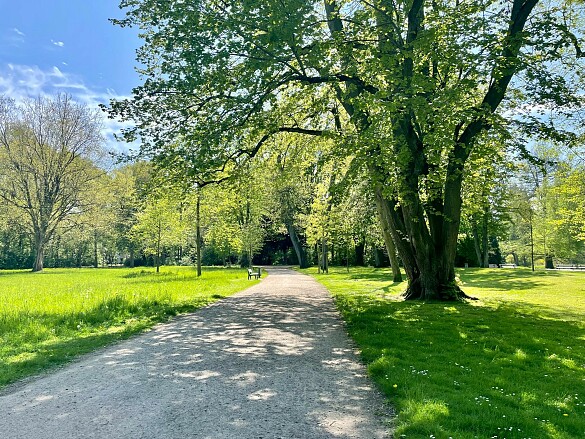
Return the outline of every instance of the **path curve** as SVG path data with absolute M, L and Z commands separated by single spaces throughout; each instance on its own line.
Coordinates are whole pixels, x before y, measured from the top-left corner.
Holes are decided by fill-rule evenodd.
M 146 333 L 102 350 L 51 374 L 35 380 L 0 397 L 0 436 L 7 439 L 76 438 L 150 438 L 253 439 L 298 438 L 313 439 L 348 438 L 372 439 L 387 437 L 389 412 L 381 397 L 369 383 L 327 290 L 310 277 L 290 270 L 272 268 L 260 283 L 244 291 L 191 314 L 181 316 Z

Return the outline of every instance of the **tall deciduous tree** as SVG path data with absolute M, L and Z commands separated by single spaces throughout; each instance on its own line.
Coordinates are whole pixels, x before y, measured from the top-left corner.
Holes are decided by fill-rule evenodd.
M 84 192 L 89 189 L 88 183 L 101 174 L 91 162 L 101 153 L 102 140 L 99 114 L 84 105 L 74 102 L 69 95 L 61 94 L 51 98 L 41 97 L 18 104 L 4 97 L 0 97 L 0 198 L 25 212 L 34 244 L 35 256 L 33 271 L 43 270 L 44 251 L 47 244 L 61 222 L 69 216 L 83 211 Z
M 128 16 L 118 24 L 141 27 L 146 41 L 139 53 L 146 82 L 134 90 L 133 98 L 112 103 L 111 113 L 137 122 L 136 128 L 125 133 L 131 138 L 139 133 L 146 142 L 143 150 L 164 165 L 179 167 L 188 175 L 224 178 L 221 173 L 257 154 L 269 138 L 284 132 L 331 136 L 339 147 L 336 157 L 355 157 L 371 175 L 383 228 L 401 256 L 409 282 L 406 298 L 456 299 L 464 295 L 455 283 L 454 263 L 462 206 L 461 194 L 466 164 L 475 146 L 487 130 L 507 127 L 501 111 L 515 104 L 515 121 L 530 131 L 558 137 L 559 132 L 529 111 L 534 105 L 566 111 L 568 118 L 582 104 L 574 82 L 565 80 L 571 63 L 582 55 L 579 33 L 571 33 L 572 20 L 579 16 L 580 3 L 541 4 L 541 0 L 494 0 L 461 2 L 457 0 L 367 1 L 234 1 L 202 0 L 194 3 L 123 0 Z M 168 148 L 178 134 L 189 141 Z

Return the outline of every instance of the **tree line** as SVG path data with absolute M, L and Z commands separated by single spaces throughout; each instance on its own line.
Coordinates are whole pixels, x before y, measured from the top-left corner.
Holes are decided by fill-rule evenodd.
M 326 273 L 329 265 L 392 265 L 394 281 L 401 281 L 404 262 L 389 237 L 366 171 L 351 160 L 334 160 L 337 145 L 330 139 L 289 134 L 267 141 L 262 154 L 240 165 L 225 181 L 213 185 L 169 178 L 169 168 L 145 161 L 126 163 L 107 170 L 98 114 L 65 95 L 51 97 L 16 102 L 2 98 L 0 133 L 0 268 L 24 268 L 102 266 L 160 264 L 249 265 L 253 262 L 316 265 Z M 484 267 L 505 262 L 523 265 L 585 262 L 585 164 L 578 151 L 543 143 L 534 146 L 530 159 L 513 158 L 501 145 L 486 145 L 462 191 L 462 213 L 455 264 Z

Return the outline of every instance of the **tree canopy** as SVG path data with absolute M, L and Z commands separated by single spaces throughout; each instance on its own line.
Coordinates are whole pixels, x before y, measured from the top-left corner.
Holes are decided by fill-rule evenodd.
M 391 239 L 403 262 L 409 281 L 408 298 L 456 299 L 464 295 L 455 284 L 454 262 L 462 209 L 461 192 L 465 176 L 474 160 L 473 151 L 485 142 L 488 133 L 497 133 L 521 153 L 526 152 L 525 135 L 570 143 L 578 141 L 575 119 L 581 116 L 583 78 L 581 36 L 575 29 L 583 16 L 582 3 L 535 0 L 289 1 L 222 1 L 164 2 L 153 0 L 123 0 L 127 18 L 115 21 L 118 25 L 140 27 L 145 44 L 137 53 L 145 83 L 135 89 L 131 98 L 110 103 L 111 115 L 136 122 L 124 135 L 129 139 L 142 138 L 142 152 L 177 174 L 200 182 L 225 179 L 231 170 L 259 154 L 268 141 L 285 133 L 326 137 L 334 142 L 329 160 L 349 159 L 368 176 L 387 240 Z M 561 114 L 563 125 L 554 123 Z

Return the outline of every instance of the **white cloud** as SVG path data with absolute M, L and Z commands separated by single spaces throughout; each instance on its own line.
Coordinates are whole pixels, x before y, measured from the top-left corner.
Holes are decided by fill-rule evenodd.
M 22 37 L 26 36 L 25 35 L 25 33 L 21 31 L 17 28 L 13 28 L 12 30 L 18 35 Z
M 8 64 L 0 67 L 0 94 L 10 97 L 18 101 L 28 98 L 32 98 L 40 96 L 49 96 L 62 92 L 68 93 L 77 101 L 85 104 L 91 108 L 97 109 L 99 104 L 109 104 L 110 99 L 121 99 L 125 97 L 118 95 L 114 90 L 108 89 L 104 92 L 97 91 L 87 86 L 80 77 L 63 71 L 55 66 L 45 71 L 37 66 L 32 66 L 13 64 Z M 113 136 L 122 129 L 131 126 L 132 124 L 109 119 L 103 112 L 103 134 L 107 141 L 106 145 L 108 149 L 119 152 L 125 152 L 137 146 L 125 144 L 116 141 Z
M 64 47 L 65 43 L 61 41 L 59 41 L 51 40 L 51 43 L 56 46 L 60 47 Z

